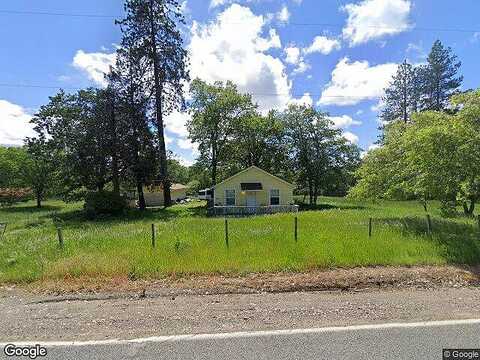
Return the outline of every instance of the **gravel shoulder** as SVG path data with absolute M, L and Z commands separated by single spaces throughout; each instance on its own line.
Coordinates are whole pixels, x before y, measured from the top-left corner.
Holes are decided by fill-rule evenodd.
M 25 288 L 6 286 L 0 288 L 0 341 L 64 341 L 110 339 L 126 339 L 164 335 L 205 333 L 350 325 L 372 323 L 480 318 L 480 292 L 477 269 L 462 269 L 451 267 L 415 267 L 411 268 L 377 268 L 323 271 L 300 274 L 260 274 L 231 278 L 218 276 L 133 282 L 120 279 L 111 279 L 102 284 L 96 279 L 36 284 Z

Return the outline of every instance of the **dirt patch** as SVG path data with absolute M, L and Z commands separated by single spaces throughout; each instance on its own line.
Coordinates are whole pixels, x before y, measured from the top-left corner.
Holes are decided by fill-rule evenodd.
M 131 281 L 127 278 L 69 278 L 56 281 L 50 280 L 31 284 L 21 290 L 26 290 L 31 293 L 59 296 L 65 296 L 75 299 L 79 298 L 83 300 L 104 298 L 173 296 L 185 294 L 204 295 L 227 294 L 274 293 L 311 291 L 356 291 L 370 289 L 383 289 L 463 287 L 480 285 L 480 267 L 428 266 L 415 266 L 413 267 L 376 267 L 345 269 L 336 269 L 303 273 L 258 273 L 232 277 L 219 275 L 199 276 L 153 280 L 143 280 Z

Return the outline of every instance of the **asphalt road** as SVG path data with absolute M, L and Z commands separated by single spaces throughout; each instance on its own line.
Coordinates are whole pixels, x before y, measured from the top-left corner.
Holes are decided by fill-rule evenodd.
M 206 359 L 210 360 L 231 359 L 273 359 L 277 360 L 286 359 L 356 359 L 408 359 L 435 360 L 442 359 L 442 348 L 480 348 L 480 320 L 443 321 L 402 324 L 381 324 L 328 328 L 250 332 L 220 334 L 168 336 L 153 338 L 124 341 L 119 340 L 107 341 L 96 341 L 71 344 L 56 342 L 42 344 L 48 349 L 46 359 L 73 359 L 77 360 L 112 359 Z M 5 344 L 1 344 L 2 348 L 1 359 L 6 358 L 2 351 Z

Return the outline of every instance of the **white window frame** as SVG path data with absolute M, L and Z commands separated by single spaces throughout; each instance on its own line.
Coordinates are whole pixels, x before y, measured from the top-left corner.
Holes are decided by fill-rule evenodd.
M 273 188 L 275 189 L 270 189 L 269 194 L 269 202 L 271 206 L 276 206 L 280 205 L 281 202 L 279 201 L 281 200 L 280 193 L 280 189 Z M 278 198 L 278 204 L 274 205 L 272 203 L 272 198 Z M 272 194 L 274 191 L 278 192 L 278 194 L 277 196 L 273 196 Z
M 234 189 L 226 189 L 225 192 L 225 206 L 236 206 L 236 190 Z M 233 192 L 233 197 L 234 201 L 233 205 L 229 204 L 228 203 L 228 199 L 229 199 L 233 198 L 231 196 L 229 197 L 227 196 L 227 192 Z

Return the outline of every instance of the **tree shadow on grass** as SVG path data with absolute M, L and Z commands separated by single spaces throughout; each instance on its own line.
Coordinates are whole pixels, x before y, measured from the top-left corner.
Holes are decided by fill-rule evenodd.
M 173 220 L 178 218 L 189 217 L 206 217 L 206 207 L 202 206 L 189 207 L 183 206 L 175 206 L 168 208 L 149 208 L 144 211 L 137 209 L 127 209 L 124 213 L 117 215 L 100 215 L 92 219 L 86 216 L 84 210 L 75 210 L 59 213 L 54 211 L 47 214 L 43 217 L 52 219 L 55 225 L 65 225 L 69 227 L 81 227 L 87 224 L 92 224 L 99 223 L 109 225 L 114 225 L 122 223 L 139 221 L 164 222 Z
M 314 211 L 335 210 L 333 209 L 342 210 L 361 210 L 366 209 L 366 206 L 350 204 L 330 204 L 326 203 L 320 204 L 315 204 L 311 205 L 306 203 L 298 202 L 297 205 L 299 205 L 299 211 Z
M 62 210 L 60 206 L 45 205 L 40 208 L 38 208 L 35 206 L 22 206 L 6 207 L 0 208 L 0 214 L 5 213 L 9 214 L 20 213 L 30 214 L 46 212 L 53 211 L 57 211 Z
M 431 234 L 428 233 L 428 224 L 426 218 L 416 217 L 406 217 L 402 218 L 377 219 L 388 226 L 396 228 L 404 234 L 409 235 L 423 236 L 433 242 L 443 247 L 445 250 L 443 255 L 447 263 L 459 265 L 480 265 L 480 232 L 477 226 L 448 219 L 436 218 L 432 218 L 431 223 L 432 225 Z

